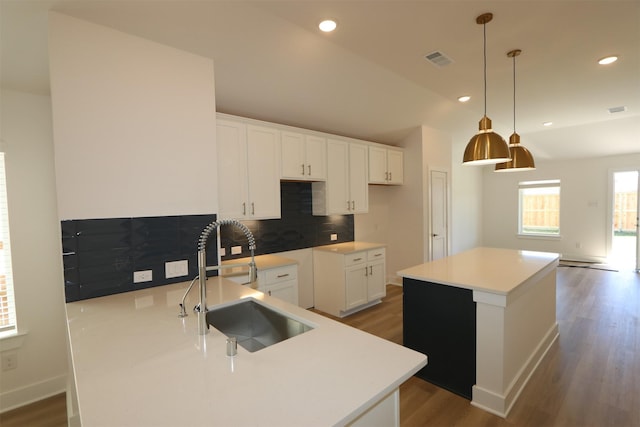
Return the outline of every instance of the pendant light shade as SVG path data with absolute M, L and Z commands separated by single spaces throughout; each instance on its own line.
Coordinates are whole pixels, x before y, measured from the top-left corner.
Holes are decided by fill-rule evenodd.
M 490 12 L 476 17 L 476 23 L 483 25 L 484 67 L 484 115 L 479 124 L 479 132 L 469 140 L 463 156 L 463 164 L 477 165 L 481 165 L 501 163 L 511 160 L 509 148 L 505 140 L 498 134 L 492 131 L 491 121 L 486 114 L 486 94 L 487 90 L 486 65 L 486 24 L 492 20 L 493 16 Z
M 512 172 L 530 170 L 535 170 L 535 163 L 532 154 L 524 146 L 520 145 L 520 136 L 516 133 L 515 124 L 515 91 L 516 87 L 515 80 L 515 57 L 521 53 L 521 50 L 517 49 L 507 53 L 507 56 L 513 58 L 513 105 L 514 117 L 513 121 L 514 131 L 509 140 L 509 148 L 511 160 L 507 162 L 495 164 L 495 172 Z

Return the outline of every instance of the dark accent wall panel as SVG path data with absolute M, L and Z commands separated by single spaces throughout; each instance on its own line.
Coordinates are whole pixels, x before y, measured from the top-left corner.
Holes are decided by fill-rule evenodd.
M 472 399 L 472 388 L 476 381 L 476 304 L 473 300 L 473 290 L 404 278 L 403 283 L 403 344 L 407 347 L 428 355 L 428 364 L 418 372 L 416 376 L 462 396 L 468 399 Z

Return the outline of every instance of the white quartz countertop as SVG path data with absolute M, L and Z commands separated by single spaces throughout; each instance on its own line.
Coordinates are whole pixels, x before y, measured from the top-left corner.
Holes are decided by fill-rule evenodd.
M 506 295 L 528 279 L 540 271 L 550 266 L 558 264 L 559 254 L 555 253 L 528 251 L 496 248 L 478 247 L 461 253 L 422 264 L 399 271 L 398 276 L 429 282 L 449 285 L 473 290 Z
M 189 310 L 189 317 L 178 318 L 178 305 L 189 282 L 158 287 L 66 304 L 70 344 L 81 422 L 84 427 L 103 426 L 326 426 L 347 424 L 396 388 L 426 364 L 426 357 L 422 354 L 360 331 L 223 278 L 213 277 L 207 281 L 208 308 L 251 296 L 312 326 L 313 330 L 252 353 L 239 346 L 237 356 L 226 357 L 226 337 L 214 328 L 204 337 L 197 334 L 197 316 Z M 196 303 L 197 289 L 192 289 L 186 304 L 190 309 Z
M 353 241 L 355 242 L 347 242 L 314 247 L 313 250 L 324 251 L 338 253 L 342 254 L 346 254 L 384 247 L 386 246 L 384 244 L 376 243 Z
M 257 269 L 262 270 L 297 264 L 296 260 L 276 255 L 268 254 L 266 255 L 260 255 L 254 257 Z M 222 276 L 226 277 L 242 275 L 243 274 L 248 274 L 248 266 L 243 266 L 241 267 L 233 267 L 222 269 Z M 244 264 L 248 264 L 252 258 L 249 257 L 248 257 L 222 261 L 222 265 L 237 264 L 235 263 Z

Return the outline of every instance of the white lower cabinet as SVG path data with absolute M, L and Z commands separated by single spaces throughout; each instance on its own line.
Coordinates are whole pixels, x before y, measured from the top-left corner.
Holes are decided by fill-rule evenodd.
M 314 250 L 314 304 L 316 309 L 338 317 L 343 317 L 375 304 L 386 295 L 385 271 L 385 247 L 363 251 L 344 254 L 318 250 Z
M 297 265 L 288 265 L 260 271 L 258 271 L 258 290 L 270 296 L 272 296 L 293 304 L 298 305 L 298 294 Z
M 275 267 L 263 268 L 258 267 L 257 282 L 257 290 L 266 294 L 280 299 L 293 304 L 298 305 L 298 267 L 296 263 L 291 265 L 287 265 Z M 226 276 L 226 278 L 240 284 L 246 284 L 248 277 L 246 273 L 241 275 Z

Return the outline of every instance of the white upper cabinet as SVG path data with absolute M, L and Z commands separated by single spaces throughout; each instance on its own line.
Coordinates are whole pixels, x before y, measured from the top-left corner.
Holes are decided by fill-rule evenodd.
M 368 212 L 368 165 L 367 146 L 339 140 L 327 139 L 327 182 L 313 182 L 313 215 L 346 214 L 363 213 Z
M 280 132 L 275 129 L 221 119 L 217 119 L 219 217 L 223 219 L 231 218 L 244 220 L 280 218 Z
M 398 185 L 403 183 L 403 151 L 395 149 L 390 149 L 380 146 L 369 146 L 369 184 L 393 184 Z
M 326 180 L 326 161 L 327 151 L 325 138 L 293 132 L 283 131 L 281 134 L 281 150 L 282 154 L 281 179 L 317 181 Z

